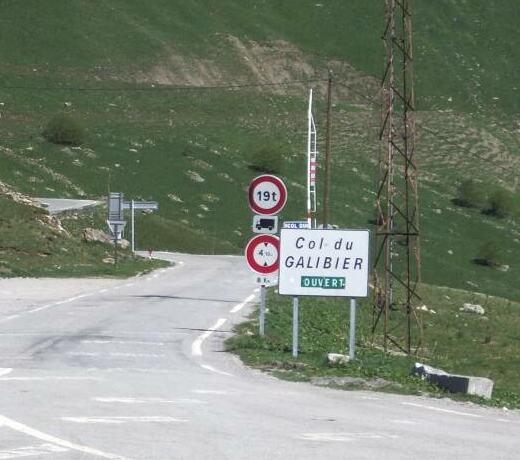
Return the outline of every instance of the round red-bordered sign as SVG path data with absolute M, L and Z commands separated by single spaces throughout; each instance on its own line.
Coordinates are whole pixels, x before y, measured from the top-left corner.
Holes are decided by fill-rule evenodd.
M 262 234 L 254 237 L 247 244 L 245 251 L 246 260 L 250 268 L 257 273 L 264 274 L 268 274 L 276 272 L 279 267 L 279 238 L 275 236 L 267 234 Z
M 281 211 L 285 205 L 287 200 L 287 190 L 283 181 L 275 176 L 266 174 L 257 177 L 252 180 L 249 186 L 248 196 L 250 208 L 257 214 L 266 215 L 273 215 Z

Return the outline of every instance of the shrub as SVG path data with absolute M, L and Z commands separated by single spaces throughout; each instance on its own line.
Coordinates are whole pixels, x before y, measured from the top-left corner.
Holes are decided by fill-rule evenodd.
M 501 218 L 509 217 L 513 214 L 515 207 L 514 195 L 506 190 L 501 189 L 496 191 L 489 197 L 487 210 L 486 208 L 484 213 L 491 215 Z
M 71 145 L 76 146 L 80 145 L 84 142 L 85 134 L 85 130 L 81 123 L 69 115 L 65 114 L 58 114 L 49 121 L 42 134 L 50 142 L 62 145 Z
M 279 145 L 271 144 L 254 151 L 253 152 L 250 159 L 249 168 L 255 171 L 266 173 L 279 173 L 281 170 L 283 162 L 282 153 L 282 149 Z
M 483 206 L 485 202 L 486 198 L 486 194 L 482 184 L 480 184 L 470 179 L 462 182 L 459 186 L 457 190 L 457 196 L 454 201 L 457 205 L 465 207 L 474 208 L 479 208 Z
M 477 256 L 474 260 L 475 263 L 486 266 L 491 267 L 496 267 L 500 265 L 500 250 L 497 245 L 493 242 L 487 242 L 482 245 L 479 251 Z

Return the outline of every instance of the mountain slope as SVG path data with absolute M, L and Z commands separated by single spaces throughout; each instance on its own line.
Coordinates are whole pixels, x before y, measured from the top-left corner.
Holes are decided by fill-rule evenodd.
M 284 160 L 280 172 L 289 188 L 289 202 L 281 218 L 298 219 L 305 215 L 306 98 L 310 87 L 315 89 L 320 148 L 323 152 L 325 81 L 329 68 L 334 71 L 332 221 L 343 227 L 367 227 L 371 218 L 377 174 L 379 109 L 378 83 L 383 67 L 383 50 L 379 39 L 383 24 L 382 2 L 283 0 L 157 1 L 145 3 L 134 0 L 52 2 L 46 5 L 33 0 L 25 2 L 7 1 L 0 35 L 1 117 L 0 179 L 30 195 L 102 197 L 109 189 L 126 193 L 127 198 L 159 200 L 161 217 L 139 216 L 138 247 L 206 251 L 200 241 L 219 241 L 214 250 L 240 253 L 250 235 L 251 215 L 246 203 L 245 188 L 256 172 L 249 168 L 252 156 L 264 147 L 278 149 Z M 417 77 L 419 166 L 421 171 L 421 209 L 423 272 L 425 281 L 520 299 L 517 261 L 520 228 L 515 217 L 503 220 L 453 205 L 457 185 L 468 177 L 515 191 L 517 185 L 520 137 L 515 77 L 517 70 L 516 26 L 518 17 L 514 1 L 419 0 L 415 2 L 415 69 Z M 64 111 L 80 120 L 88 131 L 82 148 L 58 147 L 41 138 L 42 129 L 53 115 Z M 506 273 L 473 264 L 481 246 L 492 239 L 502 246 L 501 263 L 510 267 Z

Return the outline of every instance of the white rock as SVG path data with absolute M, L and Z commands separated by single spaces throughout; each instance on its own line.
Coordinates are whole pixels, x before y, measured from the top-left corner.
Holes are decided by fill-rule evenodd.
M 349 361 L 349 356 L 343 354 L 333 353 L 328 353 L 327 355 L 327 359 L 330 364 L 347 364 Z
M 480 315 L 484 315 L 485 314 L 485 310 L 484 309 L 481 305 L 478 304 L 474 304 L 466 303 L 462 305 L 464 306 L 460 308 L 459 307 L 459 311 L 466 313 L 471 313 Z

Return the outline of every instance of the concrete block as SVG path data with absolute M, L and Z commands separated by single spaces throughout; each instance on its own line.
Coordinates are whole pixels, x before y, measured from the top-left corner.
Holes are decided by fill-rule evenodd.
M 328 363 L 333 364 L 347 364 L 349 361 L 349 357 L 348 355 L 333 353 L 328 353 L 327 356 Z
M 411 373 L 418 375 L 434 384 L 446 389 L 451 392 L 458 393 L 463 393 L 483 397 L 487 399 L 491 398 L 494 382 L 490 379 L 481 377 L 467 376 L 452 374 L 446 372 L 421 363 L 415 363 Z

